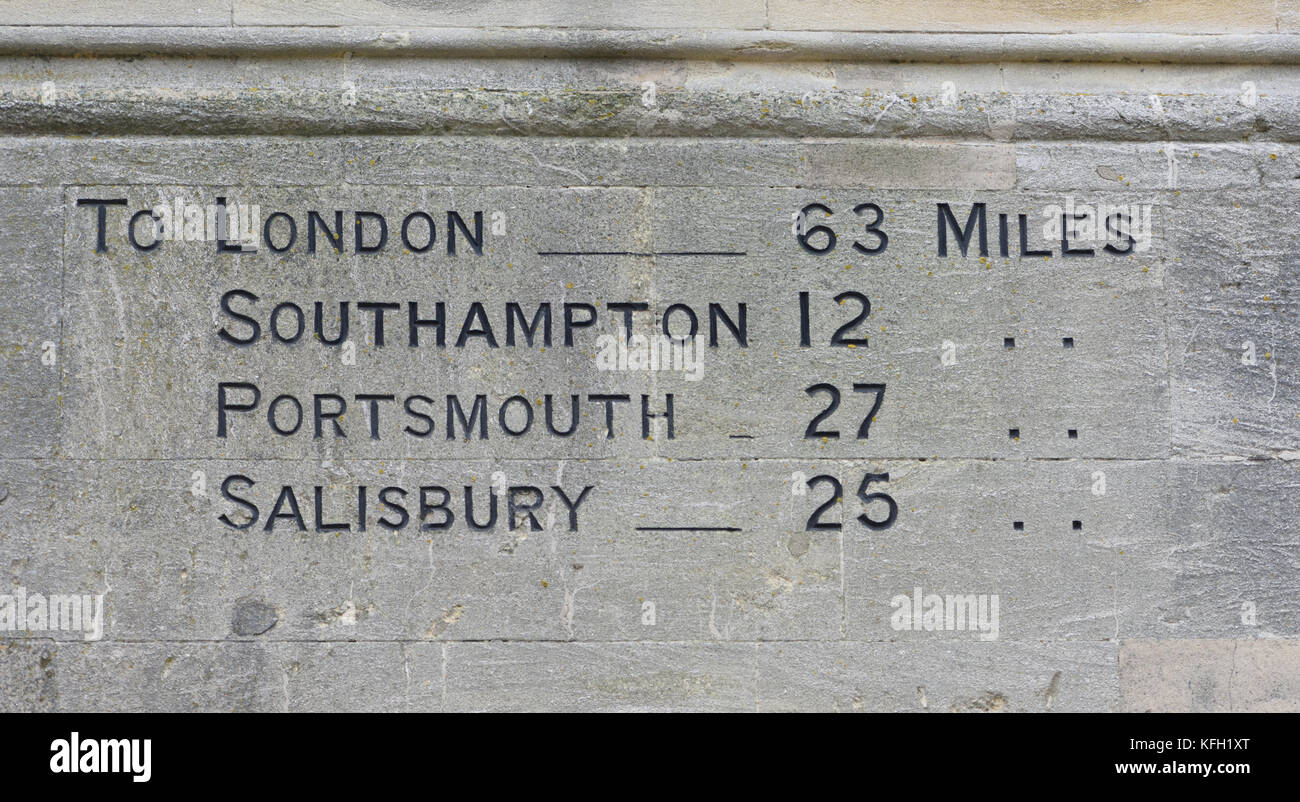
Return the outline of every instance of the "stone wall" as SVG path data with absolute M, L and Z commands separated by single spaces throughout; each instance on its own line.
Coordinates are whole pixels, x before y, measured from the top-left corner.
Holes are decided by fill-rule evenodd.
M 749 0 L 641 2 L 54 2 L 0 0 L 0 623 L 2 710 L 1297 710 L 1300 657 L 1300 393 L 1296 282 L 1300 267 L 1300 3 L 1285 1 L 930 2 Z M 603 362 L 626 311 L 638 336 L 699 323 L 699 369 L 633 370 Z M 29 616 L 57 595 L 84 600 L 85 622 L 65 629 Z M 969 617 L 924 618 L 935 593 L 945 614 L 970 597 Z M 530 347 L 523 331 L 544 303 L 552 318 Z M 1098 225 L 1060 239 L 1059 215 Z

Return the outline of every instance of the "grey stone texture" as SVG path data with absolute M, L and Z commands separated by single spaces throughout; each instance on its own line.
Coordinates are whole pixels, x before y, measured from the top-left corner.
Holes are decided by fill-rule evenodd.
M 1297 704 L 1297 657 L 1295 639 L 1217 640 L 1131 641 L 1124 643 L 1120 653 L 1120 673 L 1123 690 L 1123 710 L 1130 712 L 1179 712 L 1189 710 L 1212 712 L 1295 712 L 1300 708 Z
M 13 212 L 5 215 L 0 232 L 0 260 L 3 264 L 2 290 L 5 303 L 0 313 L 3 333 L 0 348 L 0 390 L 7 401 L 0 410 L 0 428 L 6 432 L 6 456 L 50 457 L 49 434 L 57 427 L 59 394 L 59 345 L 62 333 L 61 305 L 62 275 L 59 245 L 61 239 L 58 191 L 41 188 L 6 187 L 0 191 L 0 201 Z
M 1086 9 L 1028 0 L 960 4 L 868 2 L 583 3 L 283 2 L 38 4 L 4 0 L 0 13 L 0 625 L 8 593 L 103 595 L 102 640 L 74 627 L 0 630 L 0 709 L 36 711 L 596 710 L 1005 712 L 1295 710 L 1300 612 L 1300 407 L 1296 195 L 1300 182 L 1300 14 L 1294 3 L 1110 2 Z M 219 253 L 211 239 L 132 249 L 126 223 L 137 210 L 217 199 L 293 216 L 299 240 L 289 252 Z M 689 305 L 709 335 L 709 305 L 747 316 L 747 346 L 722 327 L 696 382 L 679 371 L 602 371 L 598 336 L 615 334 L 627 301 L 646 302 L 632 333 L 652 335 L 672 304 Z M 1131 208 L 1150 222 L 1141 249 L 1068 259 L 1047 225 L 1064 207 Z M 552 343 L 545 348 L 454 342 L 476 303 L 504 345 L 509 303 L 552 305 Z M 936 249 L 938 203 L 961 216 L 985 203 L 989 254 Z M 972 604 L 964 627 L 897 624 L 914 595 Z M 447 433 L 447 395 L 485 399 L 487 438 Z M 343 210 L 344 250 L 306 251 L 309 211 Z M 255 383 L 261 403 L 218 433 L 218 385 Z M 448 345 L 408 345 L 408 302 L 427 318 L 445 303 Z M 389 241 L 382 254 L 354 252 L 354 211 L 385 214 Z M 402 218 L 420 209 L 438 226 L 433 250 L 414 254 L 399 238 Z M 273 308 L 285 301 L 305 310 L 305 336 L 290 345 L 268 335 Z M 352 304 L 348 347 L 321 343 L 311 331 L 316 301 L 333 333 L 341 300 Z M 825 255 L 798 246 L 795 215 L 817 202 L 803 225 L 830 225 L 838 243 Z M 282 394 L 304 405 L 301 430 L 275 434 L 266 410 Z M 462 231 L 453 257 L 447 211 L 484 220 L 481 256 Z M 564 304 L 589 304 L 598 321 L 564 345 Z M 229 291 L 263 333 L 247 346 L 220 337 L 249 329 L 221 306 Z M 853 349 L 829 342 L 859 309 L 846 290 L 871 300 Z M 547 433 L 545 396 L 566 419 L 571 395 L 580 398 L 573 436 Z M 343 396 L 343 416 L 312 436 L 316 395 Z M 404 400 L 425 396 L 433 434 L 412 435 Z M 865 203 L 877 203 L 889 248 L 871 256 L 851 246 L 875 244 Z M 126 198 L 108 211 L 103 253 L 88 198 Z M 382 344 L 358 302 L 391 302 Z M 874 399 L 853 383 L 886 384 L 866 439 L 855 436 Z M 978 598 L 998 600 L 996 639 L 978 628 Z M 805 433 L 828 399 L 819 382 L 842 389 L 839 408 Z M 808 292 L 810 343 L 800 343 L 799 292 Z M 1010 255 L 998 253 L 998 214 L 1008 214 Z M 601 394 L 624 394 L 608 430 Z M 1020 214 L 1028 245 L 1051 255 L 1019 257 Z M 366 393 L 382 394 L 374 436 Z

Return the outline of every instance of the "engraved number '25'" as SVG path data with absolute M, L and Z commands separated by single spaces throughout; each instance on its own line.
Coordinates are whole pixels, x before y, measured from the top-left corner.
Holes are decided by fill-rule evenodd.
M 857 520 L 869 530 L 882 530 L 891 527 L 896 521 L 898 510 L 897 504 L 893 498 L 884 492 L 868 492 L 872 482 L 889 482 L 889 473 L 865 473 L 857 492 L 858 497 L 867 508 L 874 502 L 882 502 L 888 507 L 887 515 L 882 519 L 872 519 L 866 510 L 857 516 Z M 836 530 L 842 529 L 842 524 L 837 522 L 823 522 L 820 518 L 841 500 L 843 492 L 842 486 L 838 479 L 829 475 L 817 475 L 808 480 L 808 488 L 813 489 L 822 484 L 829 484 L 832 489 L 832 496 L 818 507 L 808 519 L 805 531 Z

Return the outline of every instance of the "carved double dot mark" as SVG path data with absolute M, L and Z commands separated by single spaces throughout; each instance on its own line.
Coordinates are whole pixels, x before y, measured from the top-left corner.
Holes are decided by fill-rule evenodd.
M 1010 440 L 1019 441 L 1020 437 L 1020 428 L 1010 428 L 1008 432 Z M 1073 428 L 1067 430 L 1067 439 L 1078 439 L 1078 430 Z
M 1073 337 L 1063 337 L 1061 341 L 1063 349 L 1069 350 L 1074 348 L 1075 342 Z M 1016 341 L 1014 337 L 1005 337 L 1003 343 L 1004 349 L 1013 350 L 1016 346 Z M 1021 433 L 1019 428 L 1010 428 L 1008 431 L 1010 440 L 1019 441 Z M 1022 532 L 1026 529 L 1024 521 L 1017 520 L 1012 522 L 1013 531 Z M 1076 519 L 1071 521 L 1071 528 L 1075 531 L 1082 531 L 1083 525 L 1081 520 Z M 1073 440 L 1078 439 L 1078 430 L 1070 427 L 1067 431 L 1067 438 Z
M 1012 526 L 1013 530 L 1019 532 L 1025 530 L 1025 522 L 1018 520 L 1012 522 Z M 1083 529 L 1083 525 L 1082 521 L 1077 519 L 1072 521 L 1071 528 L 1076 531 L 1080 531 Z
M 1014 350 L 1016 346 L 1016 339 L 1013 337 L 1005 337 L 1003 344 L 1005 350 Z M 1062 337 L 1062 348 L 1067 349 L 1074 349 L 1074 337 Z
M 1013 337 L 1005 337 L 1003 344 L 1005 350 L 1013 350 L 1016 346 L 1016 339 Z M 1065 349 L 1074 349 L 1074 337 L 1062 337 L 1062 347 Z
M 1013 337 L 1004 337 L 1003 344 L 1004 350 L 1014 350 L 1016 347 L 1016 339 Z M 1074 348 L 1075 342 L 1073 337 L 1063 337 L 1061 341 L 1063 349 L 1069 350 Z M 1008 431 L 1009 439 L 1018 442 L 1022 436 L 1019 428 L 1010 428 Z M 1066 433 L 1068 439 L 1075 440 L 1079 438 L 1078 429 L 1074 428 L 1069 428 Z M 1082 525 L 1077 525 L 1073 528 L 1079 529 Z M 1076 520 L 1075 524 L 1080 524 Z

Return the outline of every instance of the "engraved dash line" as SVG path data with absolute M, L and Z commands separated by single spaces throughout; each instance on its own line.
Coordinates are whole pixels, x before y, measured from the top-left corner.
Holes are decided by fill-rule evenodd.
M 542 257 L 557 256 L 616 256 L 639 257 L 740 257 L 747 256 L 747 252 L 727 251 L 688 251 L 654 252 L 608 251 L 538 251 L 537 255 Z
M 741 527 L 720 526 L 639 526 L 634 528 L 637 531 L 670 531 L 683 532 L 698 531 L 721 532 L 740 532 L 744 531 Z

